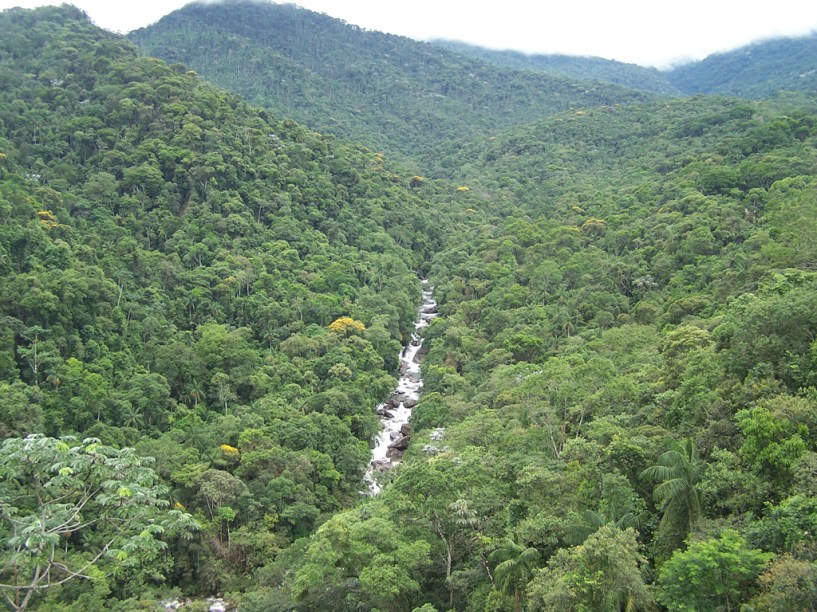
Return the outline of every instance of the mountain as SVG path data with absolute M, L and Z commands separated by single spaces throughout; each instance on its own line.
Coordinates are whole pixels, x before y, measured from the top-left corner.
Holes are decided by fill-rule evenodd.
M 684 64 L 665 71 L 600 58 L 559 55 L 528 55 L 513 51 L 497 51 L 453 41 L 437 40 L 434 44 L 461 54 L 488 61 L 496 65 L 518 70 L 532 70 L 561 75 L 569 78 L 614 83 L 636 90 L 665 95 L 677 95 L 714 94 L 758 99 L 772 96 L 782 91 L 813 92 L 817 87 L 817 33 L 810 36 L 795 38 L 783 38 L 757 42 L 728 52 L 713 54 L 700 61 Z
M 440 313 L 425 333 L 422 396 L 412 415 L 412 445 L 376 500 L 334 515 L 300 548 L 293 547 L 262 569 L 251 609 L 561 610 L 656 609 L 656 600 L 671 609 L 713 609 L 722 605 L 721 580 L 705 584 L 685 579 L 706 558 L 736 574 L 730 601 L 758 609 L 800 609 L 817 602 L 810 580 L 785 590 L 789 568 L 804 579 L 817 571 L 810 552 L 791 556 L 789 541 L 808 550 L 817 515 L 813 501 L 817 439 L 813 327 L 817 324 L 817 155 L 817 107 L 810 97 L 771 103 L 697 96 L 635 105 L 565 113 L 437 152 L 462 181 L 454 201 L 475 221 L 459 230 L 433 258 L 430 272 Z M 367 586 L 349 593 L 350 584 Z
M 631 89 L 665 95 L 676 95 L 682 93 L 667 80 L 665 75 L 656 69 L 595 57 L 587 57 L 556 54 L 529 54 L 508 50 L 494 50 L 456 41 L 434 40 L 431 44 L 471 57 L 491 62 L 496 65 L 516 70 L 532 70 L 584 81 L 597 81 L 617 84 Z
M 190 66 L 211 81 L 241 94 L 250 101 L 274 109 L 277 114 L 300 120 L 319 132 L 331 133 L 404 158 L 418 159 L 432 144 L 448 140 L 466 138 L 572 108 L 577 109 L 646 99 L 648 95 L 612 85 L 584 82 L 541 73 L 508 70 L 482 60 L 465 57 L 442 48 L 401 37 L 361 29 L 339 20 L 298 7 L 236 0 L 215 4 L 190 4 L 150 26 L 128 35 L 144 53 Z
M 701 61 L 679 66 L 664 74 L 670 83 L 686 94 L 702 93 L 738 96 L 748 98 L 765 98 L 782 91 L 792 91 L 814 93 L 817 89 L 817 33 L 798 38 L 783 38 L 758 42 L 732 51 L 710 55 Z
M 148 610 L 192 596 L 191 608 L 207 608 L 204 598 L 220 592 L 244 612 L 335 610 L 606 610 L 815 609 L 817 502 L 817 101 L 808 93 L 755 100 L 703 95 L 674 98 L 636 95 L 628 104 L 574 107 L 482 133 L 465 115 L 458 139 L 428 140 L 427 154 L 450 180 L 415 175 L 381 153 L 319 133 L 213 85 L 185 65 L 145 56 L 129 40 L 94 27 L 80 10 L 67 6 L 0 12 L 0 560 L 0 591 L 11 610 Z M 412 336 L 423 285 L 439 303 L 422 339 L 422 394 L 397 445 L 405 449 L 400 465 L 382 475 L 380 494 L 364 495 L 363 479 L 382 401 L 400 400 L 397 375 L 417 372 L 398 356 Z M 318 36 L 297 28 L 289 45 L 325 58 Z M 422 45 L 412 47 L 433 69 L 433 55 Z M 244 39 L 214 42 L 226 54 Z M 289 8 L 306 29 L 315 17 Z M 515 84 L 520 72 L 492 67 Z

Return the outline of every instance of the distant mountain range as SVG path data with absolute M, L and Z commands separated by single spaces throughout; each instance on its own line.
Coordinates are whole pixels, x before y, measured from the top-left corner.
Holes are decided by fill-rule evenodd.
M 648 92 L 672 95 L 716 94 L 749 98 L 764 98 L 782 91 L 798 91 L 813 92 L 817 87 L 817 33 L 806 37 L 774 39 L 756 43 L 730 51 L 711 55 L 703 60 L 684 64 L 665 71 L 594 57 L 584 57 L 554 54 L 542 55 L 529 55 L 514 51 L 499 51 L 447 40 L 436 40 L 433 44 L 472 57 L 517 70 L 532 70 L 574 79 L 581 79 L 613 83 Z
M 557 54 L 535 54 L 531 55 L 511 50 L 494 50 L 450 40 L 434 40 L 431 44 L 471 57 L 490 62 L 496 65 L 516 70 L 530 70 L 562 76 L 566 78 L 612 83 L 635 89 L 659 94 L 678 95 L 683 93 L 669 82 L 665 74 L 656 69 L 595 57 L 588 57 Z
M 190 4 L 146 28 L 132 32 L 129 37 L 145 54 L 191 66 L 206 78 L 280 114 L 308 124 L 312 129 L 345 138 L 427 168 L 434 148 L 442 143 L 474 139 L 564 111 L 648 101 L 658 96 L 677 96 L 707 93 L 753 98 L 765 97 L 784 90 L 813 91 L 817 85 L 817 36 L 767 41 L 665 71 L 598 58 L 557 55 L 528 55 L 507 51 L 495 51 L 451 41 L 419 42 L 403 37 L 366 30 L 334 18 L 291 5 L 230 0 L 217 4 Z
M 191 66 L 206 78 L 280 114 L 307 123 L 311 128 L 352 139 L 401 158 L 415 158 L 430 146 L 442 141 L 474 137 L 564 111 L 647 100 L 654 94 L 620 86 L 525 70 L 516 70 L 403 37 L 366 30 L 296 6 L 233 1 L 216 5 L 190 4 L 149 27 L 132 32 L 129 37 L 147 54 Z
M 797 38 L 783 38 L 758 42 L 729 52 L 714 54 L 701 61 L 682 65 L 665 74 L 670 83 L 683 92 L 689 94 L 703 93 L 728 95 L 749 98 L 764 98 L 782 91 L 816 92 L 817 88 L 817 32 L 808 36 Z

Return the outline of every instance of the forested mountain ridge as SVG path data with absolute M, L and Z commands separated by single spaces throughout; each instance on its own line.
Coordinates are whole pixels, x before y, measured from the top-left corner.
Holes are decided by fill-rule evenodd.
M 277 114 L 299 120 L 319 131 L 335 134 L 406 159 L 420 159 L 430 144 L 495 132 L 502 127 L 524 123 L 563 110 L 647 99 L 647 95 L 614 85 L 573 80 L 529 71 L 513 71 L 406 38 L 358 28 L 343 21 L 291 5 L 235 0 L 214 4 L 190 4 L 146 28 L 128 34 L 144 53 L 191 66 L 211 81 L 241 94 L 249 101 L 274 109 Z
M 434 259 L 431 270 L 441 314 L 427 329 L 423 395 L 411 418 L 415 437 L 403 464 L 375 502 L 331 518 L 301 551 L 292 550 L 259 573 L 262 589 L 246 602 L 251 610 L 325 607 L 349 585 L 342 575 L 322 569 L 362 543 L 375 526 L 371 517 L 390 517 L 390 531 L 429 546 L 424 569 L 420 552 L 404 564 L 405 586 L 383 601 L 400 610 L 425 605 L 427 610 L 712 609 L 743 604 L 749 609 L 805 609 L 816 604 L 817 565 L 814 545 L 817 439 L 813 327 L 817 324 L 817 257 L 812 219 L 817 218 L 817 108 L 807 96 L 785 108 L 764 103 L 700 97 L 644 105 L 564 114 L 449 152 L 450 165 L 469 187 L 461 202 L 482 222 L 454 237 Z M 361 581 L 375 570 L 354 556 L 343 567 Z M 369 591 L 355 596 L 343 610 L 371 602 Z M 718 577 L 698 576 L 700 565 L 718 566 Z
M 512 51 L 498 51 L 453 41 L 433 41 L 433 44 L 473 57 L 489 61 L 497 65 L 522 70 L 534 70 L 557 74 L 570 78 L 616 83 L 633 89 L 666 95 L 716 94 L 756 99 L 770 97 L 783 91 L 796 92 L 814 92 L 817 86 L 817 33 L 809 36 L 783 38 L 760 41 L 726 52 L 711 54 L 701 61 L 686 62 L 669 69 L 662 70 L 593 57 L 583 57 L 554 54 L 530 55 Z
M 656 69 L 597 57 L 590 57 L 555 54 L 529 54 L 508 50 L 495 50 L 456 41 L 444 40 L 432 40 L 433 44 L 467 56 L 478 58 L 508 68 L 519 70 L 532 70 L 561 75 L 566 78 L 613 83 L 636 90 L 666 95 L 678 95 L 682 92 L 671 84 L 664 74 Z
M 76 8 L 65 7 L 0 13 L 0 390 L 0 590 L 11 608 L 149 610 L 164 596 L 224 594 L 244 612 L 399 610 L 413 611 L 809 609 L 817 608 L 817 340 L 817 105 L 809 95 L 754 101 L 702 96 L 570 109 L 532 122 L 429 147 L 438 169 L 457 183 L 415 176 L 359 145 L 348 145 L 256 108 L 204 81 L 187 67 L 141 56 L 129 41 L 95 28 Z M 431 278 L 440 313 L 425 331 L 422 397 L 412 412 L 412 443 L 376 498 L 361 495 L 361 478 L 377 422 L 372 409 L 393 390 L 400 340 L 405 340 L 419 301 L 418 274 Z M 62 442 L 28 433 L 89 438 Z
M 782 91 L 808 92 L 813 94 L 817 89 L 817 32 L 808 36 L 761 41 L 727 52 L 713 54 L 700 61 L 681 65 L 665 73 L 666 78 L 676 87 L 687 94 L 707 93 L 758 99 L 768 97 Z

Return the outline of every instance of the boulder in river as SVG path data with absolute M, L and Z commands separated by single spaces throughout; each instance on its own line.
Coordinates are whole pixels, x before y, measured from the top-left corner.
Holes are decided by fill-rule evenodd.
M 419 363 L 422 359 L 427 353 L 428 352 L 426 348 L 425 347 L 421 347 L 416 353 L 413 359 L 414 363 Z
M 388 448 L 391 449 L 396 449 L 402 451 L 406 450 L 409 444 L 410 440 L 410 436 L 402 436 L 390 444 Z
M 400 433 L 404 436 L 411 436 L 412 432 L 412 426 L 408 423 L 404 423 L 400 428 Z
M 406 399 L 403 403 L 404 407 L 408 409 L 412 409 L 418 405 L 418 400 L 412 399 Z
M 391 468 L 392 464 L 390 460 L 386 459 L 380 459 L 378 460 L 372 461 L 371 466 L 374 471 L 385 472 Z
M 403 456 L 403 452 L 404 451 L 392 448 L 389 448 L 387 451 L 386 456 L 390 459 L 394 461 L 401 461 Z

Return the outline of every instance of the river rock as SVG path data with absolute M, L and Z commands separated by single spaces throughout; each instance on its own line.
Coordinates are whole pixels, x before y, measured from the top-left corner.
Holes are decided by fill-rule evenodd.
M 411 436 L 412 432 L 412 426 L 408 423 L 406 423 L 401 426 L 400 430 L 400 434 L 404 436 Z
M 425 347 L 421 347 L 416 353 L 413 359 L 414 363 L 420 363 L 421 359 L 424 357 L 427 352 L 427 350 Z
M 403 456 L 403 451 L 393 448 L 389 448 L 387 451 L 386 456 L 390 459 L 394 461 L 401 461 Z
M 386 402 L 396 408 L 402 403 L 404 403 L 410 399 L 407 395 L 401 392 L 397 392 Z
M 412 409 L 418 405 L 418 400 L 414 399 L 406 399 L 403 403 L 404 407 L 408 409 Z
M 394 449 L 402 451 L 406 450 L 409 444 L 410 440 L 410 436 L 406 436 L 404 435 L 390 444 L 388 448 L 390 449 Z
M 372 469 L 375 471 L 384 472 L 388 471 L 392 465 L 391 461 L 387 459 L 380 459 L 371 462 Z
M 393 419 L 394 417 L 393 413 L 388 410 L 386 406 L 382 407 L 375 411 L 378 415 L 384 418 Z

